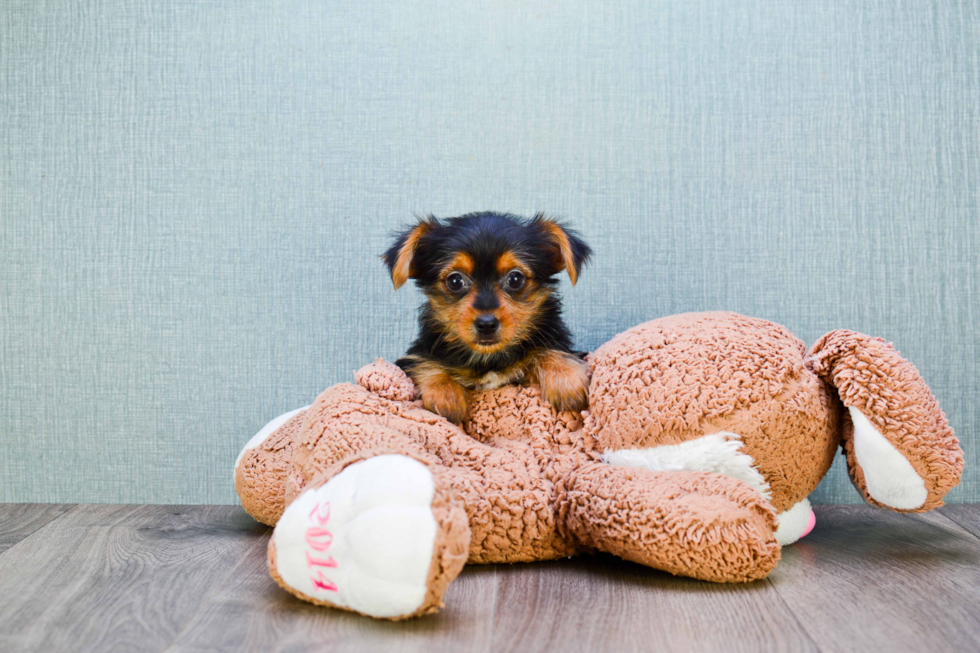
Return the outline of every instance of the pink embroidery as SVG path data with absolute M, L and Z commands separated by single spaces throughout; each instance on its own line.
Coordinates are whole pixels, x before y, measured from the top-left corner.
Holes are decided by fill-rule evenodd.
M 316 519 L 320 526 L 322 526 L 329 520 L 331 511 L 329 501 L 324 504 L 326 510 L 326 514 L 321 514 L 321 504 L 318 503 L 311 512 L 309 516 L 310 519 Z
M 318 570 L 317 575 L 319 577 L 312 577 L 311 579 L 315 587 L 322 590 L 333 591 L 339 591 L 337 585 L 331 581 L 323 577 L 322 572 Z
M 306 539 L 308 545 L 316 551 L 324 551 L 329 548 L 332 542 L 332 533 L 324 528 L 316 527 L 312 527 L 307 530 Z
M 313 550 L 321 552 L 325 551 L 331 546 L 333 539 L 332 533 L 324 527 L 329 520 L 331 514 L 330 503 L 316 504 L 309 514 L 309 519 L 318 523 L 306 530 L 306 542 Z M 311 581 L 317 589 L 328 591 L 340 591 L 335 583 L 324 577 L 322 570 L 316 569 L 316 576 L 311 576 Z M 339 565 L 331 555 L 325 559 L 312 557 L 308 551 L 306 552 L 308 568 L 319 567 L 335 568 Z
M 306 552 L 308 564 L 308 567 L 318 566 L 334 568 L 338 566 L 336 561 L 330 555 L 327 560 L 323 560 L 318 558 L 313 558 L 308 551 Z

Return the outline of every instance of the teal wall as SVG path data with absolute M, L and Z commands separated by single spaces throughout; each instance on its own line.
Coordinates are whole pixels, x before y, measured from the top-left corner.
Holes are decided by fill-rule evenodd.
M 3 2 L 0 16 L 0 501 L 235 502 L 230 470 L 241 445 L 271 417 L 303 404 L 375 356 L 395 357 L 405 349 L 414 331 L 415 289 L 394 293 L 378 258 L 392 229 L 420 211 L 444 216 L 482 209 L 563 214 L 595 248 L 595 263 L 566 295 L 569 319 L 581 348 L 593 348 L 637 322 L 678 312 L 725 308 L 784 323 L 810 344 L 825 331 L 844 327 L 884 336 L 921 368 L 963 442 L 969 467 L 953 501 L 980 501 L 978 463 L 980 320 L 980 7 L 977 2 L 627 1 L 602 9 L 594 2 L 138 2 Z M 857 501 L 838 463 L 816 494 L 824 502 Z

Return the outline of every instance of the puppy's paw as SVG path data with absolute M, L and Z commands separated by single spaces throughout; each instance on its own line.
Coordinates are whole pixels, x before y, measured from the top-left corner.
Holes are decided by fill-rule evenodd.
M 436 413 L 456 424 L 462 424 L 468 416 L 469 410 L 469 392 L 445 373 L 424 377 L 419 384 L 423 404 L 426 409 Z
M 536 365 L 535 376 L 543 397 L 556 411 L 582 411 L 588 407 L 588 388 L 589 382 L 586 363 L 574 355 L 556 351 L 548 351 L 541 356 Z

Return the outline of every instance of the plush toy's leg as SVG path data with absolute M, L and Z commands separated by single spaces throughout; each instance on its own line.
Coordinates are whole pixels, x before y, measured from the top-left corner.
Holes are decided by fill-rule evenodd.
M 959 482 L 963 466 L 963 454 L 942 410 L 914 366 L 883 340 L 850 331 L 838 330 L 827 334 L 814 345 L 806 362 L 810 368 L 836 389 L 849 412 L 841 436 L 852 482 L 868 503 L 901 511 L 924 511 L 943 505 L 942 497 Z
M 441 466 L 429 464 L 412 455 L 371 450 L 347 459 L 332 469 L 316 477 L 286 509 L 277 524 L 269 544 L 268 561 L 271 575 L 285 590 L 309 602 L 341 608 L 379 618 L 400 619 L 435 612 L 442 604 L 442 597 L 450 582 L 457 576 L 467 559 L 470 533 L 466 514 L 457 499 Z
M 661 445 L 644 449 L 606 450 L 601 458 L 602 462 L 617 466 L 642 468 L 652 471 L 700 471 L 713 472 L 741 480 L 767 499 L 771 499 L 770 485 L 758 470 L 752 457 L 742 451 L 741 438 L 731 433 L 720 432 L 692 439 L 678 444 Z M 796 541 L 812 530 L 815 520 L 809 501 L 805 498 L 778 514 L 777 541 L 782 545 L 788 545 Z
M 778 527 L 775 534 L 777 540 L 782 547 L 794 543 L 811 532 L 815 525 L 816 519 L 809 500 L 806 497 L 788 509 L 778 514 Z
M 780 557 L 780 547 L 775 538 L 776 514 L 770 504 L 746 484 L 733 478 L 712 473 L 687 471 L 659 472 L 588 463 L 576 470 L 567 484 L 562 510 L 569 528 L 584 544 L 623 558 L 676 574 L 720 582 L 740 582 L 763 578 L 775 567 Z
M 292 456 L 294 442 L 303 424 L 307 406 L 278 416 L 252 437 L 242 450 L 235 463 L 234 476 L 235 487 L 243 507 L 254 519 L 270 526 L 274 525 L 284 509 L 286 476 Z
M 542 458 L 536 449 L 520 441 L 501 442 L 496 446 L 490 446 L 471 437 L 443 418 L 413 404 L 392 402 L 357 386 L 342 383 L 319 396 L 308 414 L 304 429 L 294 446 L 294 452 L 285 483 L 285 505 L 294 500 L 321 471 L 362 452 L 382 448 L 411 455 L 428 464 L 440 466 L 468 515 L 471 537 L 469 561 L 473 563 L 515 562 L 565 557 L 576 552 L 574 541 L 562 528 L 556 515 L 553 477 L 558 474 L 549 463 L 555 458 L 552 454 Z

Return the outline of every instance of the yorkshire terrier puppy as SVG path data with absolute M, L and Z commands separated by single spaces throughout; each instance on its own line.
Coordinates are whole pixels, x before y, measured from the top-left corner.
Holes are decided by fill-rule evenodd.
M 420 333 L 404 357 L 395 362 L 415 381 L 425 407 L 460 425 L 467 418 L 471 391 L 493 389 L 509 383 L 528 383 L 538 385 L 544 399 L 557 410 L 582 410 L 587 406 L 588 379 L 582 355 L 571 350 L 571 336 L 561 317 L 561 305 L 555 275 L 565 269 L 573 285 L 592 252 L 588 245 L 563 225 L 540 214 L 529 220 L 506 214 L 487 212 L 440 220 L 431 216 L 400 235 L 383 256 L 396 290 L 411 278 L 428 298 L 420 309 Z

